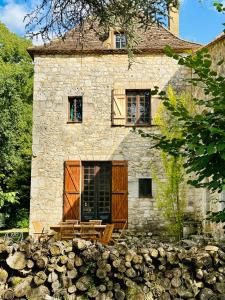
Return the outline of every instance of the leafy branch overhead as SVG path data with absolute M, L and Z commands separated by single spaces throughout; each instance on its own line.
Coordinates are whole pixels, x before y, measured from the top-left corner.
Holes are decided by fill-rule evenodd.
M 222 3 L 218 1 L 214 1 L 213 4 L 215 8 L 216 8 L 218 12 L 225 13 L 225 7 L 224 2 Z
M 119 27 L 129 36 L 132 32 L 133 24 L 138 23 L 142 28 L 146 28 L 154 23 L 163 24 L 168 14 L 168 6 L 171 5 L 177 7 L 179 3 L 179 0 L 70 0 L 66 1 L 62 0 L 42 0 L 40 4 L 32 12 L 26 16 L 27 26 L 26 24 L 27 32 L 33 37 L 39 35 L 45 40 L 51 39 L 54 36 L 63 37 L 66 32 L 74 28 L 79 24 L 81 29 L 85 20 L 89 20 L 91 23 L 97 21 L 106 33 L 110 27 L 115 29 Z

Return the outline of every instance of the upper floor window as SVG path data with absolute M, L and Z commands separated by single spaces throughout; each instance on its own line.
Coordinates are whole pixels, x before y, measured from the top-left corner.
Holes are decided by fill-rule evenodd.
M 150 91 L 148 90 L 144 90 L 142 91 L 127 91 L 126 94 L 127 101 L 126 104 L 126 111 L 127 109 L 126 118 L 126 123 L 129 125 L 140 125 L 138 126 L 150 125 L 151 121 L 150 99 Z
M 77 123 L 81 123 L 82 122 L 83 114 L 83 104 L 82 97 L 80 96 L 78 97 L 70 97 L 68 98 L 69 110 L 69 122 Z
M 124 33 L 115 33 L 115 39 L 116 45 L 116 49 L 121 49 L 126 48 L 126 37 Z

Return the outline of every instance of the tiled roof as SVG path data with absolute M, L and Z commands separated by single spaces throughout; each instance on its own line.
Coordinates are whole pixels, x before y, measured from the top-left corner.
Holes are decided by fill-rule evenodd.
M 56 39 L 48 44 L 40 46 L 35 46 L 28 49 L 28 51 L 32 57 L 36 55 L 61 54 L 76 54 L 80 53 L 87 54 L 97 53 L 102 54 L 107 54 L 114 53 L 116 54 L 127 53 L 127 49 L 123 49 L 107 48 L 103 42 L 109 37 L 101 37 L 92 29 L 86 30 L 82 38 L 80 32 L 78 28 L 72 30 L 66 34 L 64 39 Z M 179 38 L 174 35 L 168 30 L 161 26 L 153 25 L 146 31 L 139 29 L 138 32 L 139 36 L 141 36 L 141 39 L 135 47 L 135 52 L 146 53 L 156 53 L 163 52 L 163 50 L 166 45 L 170 45 L 174 51 L 181 52 L 187 50 L 193 50 L 200 47 L 201 45 L 183 40 Z

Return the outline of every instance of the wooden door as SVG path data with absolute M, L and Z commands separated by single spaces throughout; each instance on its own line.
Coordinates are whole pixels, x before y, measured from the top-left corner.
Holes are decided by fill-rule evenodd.
M 81 192 L 82 201 L 80 201 L 80 195 L 81 161 L 65 161 L 64 198 L 64 219 L 80 219 L 84 220 L 95 219 L 101 219 L 105 223 L 114 223 L 116 228 L 122 228 L 127 220 L 128 222 L 128 165 L 127 161 L 97 162 L 83 162 L 82 165 L 82 194 Z M 80 216 L 80 209 L 82 213 Z
M 80 166 L 80 161 L 67 161 L 65 162 L 64 175 L 64 208 L 63 219 L 80 219 Z
M 112 223 L 116 224 L 115 225 L 115 228 L 121 228 L 123 227 L 125 222 L 128 221 L 128 165 L 127 161 L 112 161 Z

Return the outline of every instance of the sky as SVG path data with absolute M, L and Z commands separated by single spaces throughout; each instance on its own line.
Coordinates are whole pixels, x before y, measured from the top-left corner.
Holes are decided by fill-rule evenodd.
M 202 44 L 206 44 L 213 40 L 217 36 L 222 32 L 224 28 L 222 24 L 225 23 L 225 15 L 217 12 L 212 4 L 213 0 L 180 0 L 182 1 L 180 9 L 180 37 L 183 39 L 195 42 Z M 10 30 L 22 36 L 25 35 L 25 25 L 23 21 L 24 17 L 38 1 L 32 0 L 0 0 L 0 21 L 7 25 Z M 221 0 L 219 1 L 225 4 L 225 0 Z

